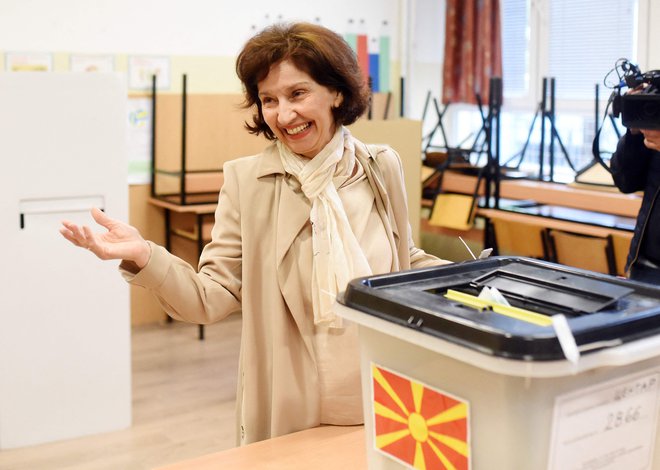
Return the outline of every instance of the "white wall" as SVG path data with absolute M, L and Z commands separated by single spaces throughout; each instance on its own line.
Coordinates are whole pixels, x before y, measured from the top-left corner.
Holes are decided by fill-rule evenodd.
M 185 55 L 235 55 L 252 31 L 278 19 L 319 22 L 341 34 L 345 33 L 350 19 L 358 23 L 363 20 L 367 33 L 373 37 L 382 32 L 382 21 L 387 20 L 391 26 L 393 59 L 398 58 L 398 21 L 400 0 L 338 0 L 332 1 L 320 0 L 292 1 L 252 0 L 243 4 L 233 0 L 0 0 L 0 48 L 7 50 L 36 51 L 65 51 L 83 53 L 119 53 Z
M 648 58 L 649 68 L 656 69 L 660 69 L 660 0 L 649 0 L 648 31 L 649 31 L 648 52 Z
M 382 20 L 388 20 L 392 41 L 392 59 L 405 62 L 406 92 L 406 117 L 420 119 L 427 90 L 439 95 L 441 89 L 445 2 L 441 0 L 336 0 L 332 2 L 322 0 L 292 1 L 252 0 L 243 8 L 234 0 L 57 0 L 0 0 L 0 48 L 4 51 L 62 51 L 84 53 L 195 55 L 234 56 L 244 41 L 253 31 L 278 18 L 317 21 L 343 34 L 348 31 L 349 20 L 359 23 L 362 19 L 370 37 L 382 34 Z M 642 0 L 646 7 L 644 17 L 649 34 L 648 44 L 643 46 L 650 68 L 660 68 L 660 27 L 660 0 Z
M 408 85 L 406 90 L 407 94 L 406 115 L 412 119 L 421 119 L 425 100 L 429 90 L 436 99 L 441 95 L 442 83 L 442 68 L 444 49 L 445 4 L 444 0 L 412 0 L 411 5 L 410 34 L 411 39 L 409 52 L 407 78 Z M 435 123 L 435 112 L 431 105 L 427 112 L 426 125 L 424 130 L 425 134 Z

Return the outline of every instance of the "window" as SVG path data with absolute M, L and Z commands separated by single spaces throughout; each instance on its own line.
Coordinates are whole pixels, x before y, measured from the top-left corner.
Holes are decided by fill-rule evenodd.
M 555 125 L 557 136 L 554 151 L 554 173 L 551 178 L 556 181 L 572 181 L 576 175 L 574 169 L 578 170 L 592 163 L 591 148 L 596 128 L 603 118 L 606 102 L 612 90 L 603 87 L 603 80 L 618 59 L 624 57 L 636 63 L 639 49 L 638 9 L 646 0 L 501 0 L 501 9 L 503 44 L 503 71 L 504 105 L 502 109 L 500 140 L 500 161 L 512 165 L 520 163 L 522 168 L 537 176 L 541 151 L 543 150 L 545 179 L 549 179 L 549 144 L 551 128 L 549 119 L 545 120 L 545 149 L 540 148 L 541 107 L 544 78 L 554 77 Z M 466 105 L 455 107 L 451 117 L 452 142 L 459 142 L 479 128 L 481 121 L 477 110 Z M 618 139 L 616 131 L 625 132 L 616 119 L 617 129 L 608 118 L 603 129 L 600 145 L 603 152 L 613 151 Z M 550 83 L 547 79 L 547 94 L 549 111 Z M 598 85 L 598 107 L 596 97 L 596 85 Z
M 622 56 L 636 63 L 635 42 L 636 0 L 584 0 L 580 1 L 554 0 L 549 4 L 548 19 L 548 75 L 557 78 L 556 99 L 582 100 L 586 97 L 594 95 L 594 84 L 603 84 L 603 77 L 613 67 L 616 60 Z
M 530 32 L 529 21 L 529 1 L 520 1 L 502 0 L 501 7 L 502 35 L 503 81 L 504 97 L 524 97 L 529 91 L 530 66 L 529 61 Z

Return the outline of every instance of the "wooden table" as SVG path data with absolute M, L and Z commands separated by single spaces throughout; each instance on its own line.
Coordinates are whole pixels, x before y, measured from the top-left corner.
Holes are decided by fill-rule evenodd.
M 210 239 L 210 231 L 213 225 L 214 219 L 214 214 L 218 203 L 188 204 L 178 204 L 153 197 L 149 199 L 149 203 L 164 210 L 165 222 L 165 248 L 172 253 L 186 259 L 186 256 L 178 252 L 173 241 L 173 236 L 191 241 L 195 244 L 194 257 L 197 259 L 188 259 L 195 268 L 206 242 Z M 183 227 L 177 227 L 176 221 L 172 220 L 177 216 L 186 217 L 185 223 Z M 204 339 L 204 325 L 198 325 L 199 337 L 200 341 Z M 168 316 L 168 322 L 172 318 Z M 188 219 L 192 221 L 188 223 Z
M 609 234 L 617 234 L 629 239 L 632 237 L 635 219 L 606 214 L 592 213 L 593 217 L 586 216 L 580 220 L 572 220 L 556 216 L 560 211 L 558 207 L 544 206 L 548 209 L 547 214 L 541 213 L 527 213 L 520 211 L 497 209 L 481 208 L 477 209 L 477 215 L 489 219 L 502 219 L 525 223 L 563 230 L 595 236 L 605 236 Z M 595 216 L 621 221 L 620 224 L 605 225 Z M 578 212 L 569 208 L 562 208 L 566 211 L 570 210 Z M 588 211 L 580 211 L 585 213 Z
M 515 204 L 509 206 L 501 203 L 500 209 L 484 208 L 477 208 L 477 215 L 487 221 L 484 236 L 484 246 L 492 247 L 497 246 L 496 239 L 492 223 L 496 221 L 512 222 L 538 228 L 538 230 L 553 229 L 596 237 L 612 237 L 613 249 L 617 274 L 625 276 L 625 264 L 635 225 L 635 218 L 562 206 L 543 204 L 516 207 Z M 529 233 L 518 233 L 515 243 L 525 245 L 527 237 L 539 237 L 538 233 L 529 230 Z
M 229 469 L 255 469 L 284 470 L 306 469 L 323 470 L 367 470 L 367 461 L 365 439 L 363 426 L 323 426 L 299 432 L 211 454 L 162 467 L 155 470 L 206 470 Z

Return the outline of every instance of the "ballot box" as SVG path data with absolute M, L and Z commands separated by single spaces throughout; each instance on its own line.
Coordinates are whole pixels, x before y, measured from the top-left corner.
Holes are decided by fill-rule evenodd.
M 336 304 L 336 313 L 359 327 L 368 469 L 470 469 L 475 470 L 660 469 L 657 426 L 660 379 L 660 287 L 532 259 L 516 257 L 497 257 L 363 278 L 352 281 Z

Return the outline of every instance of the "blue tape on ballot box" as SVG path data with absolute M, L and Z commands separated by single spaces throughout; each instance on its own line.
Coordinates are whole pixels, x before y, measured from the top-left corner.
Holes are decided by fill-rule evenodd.
M 435 267 L 418 269 L 351 280 L 339 302 L 350 308 L 486 353 L 512 359 L 543 361 L 565 359 L 550 318 L 556 314 L 564 314 L 582 354 L 660 333 L 660 287 L 529 258 L 502 256 Z M 496 308 L 482 302 L 478 296 L 485 287 L 495 287 L 505 298 L 511 307 Z

